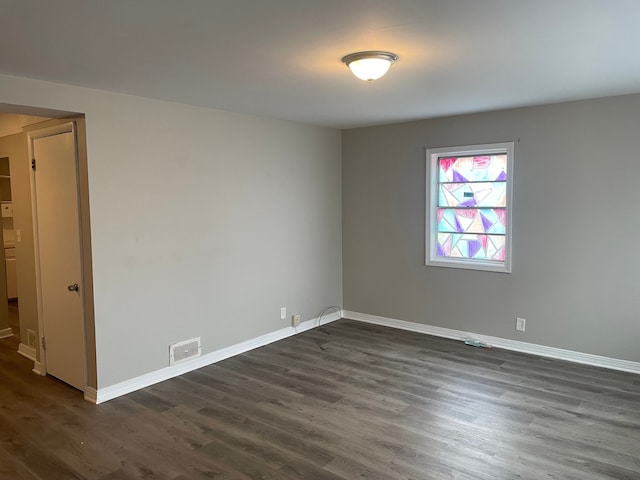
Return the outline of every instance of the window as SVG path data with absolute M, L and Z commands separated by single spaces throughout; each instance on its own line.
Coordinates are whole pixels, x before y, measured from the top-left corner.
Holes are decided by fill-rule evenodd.
M 434 149 L 427 150 L 427 167 L 428 181 L 427 204 L 426 265 L 492 271 L 509 273 L 511 269 L 511 197 L 513 170 L 513 142 L 505 143 Z

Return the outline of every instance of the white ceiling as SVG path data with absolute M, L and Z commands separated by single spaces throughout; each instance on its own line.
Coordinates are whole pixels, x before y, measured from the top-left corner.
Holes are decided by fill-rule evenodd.
M 4 73 L 332 127 L 345 128 L 510 107 L 640 92 L 640 0 L 55 0 L 0 0 L 0 73 Z M 401 58 L 384 78 L 370 85 L 353 77 L 339 59 L 349 52 L 380 49 L 396 52 Z

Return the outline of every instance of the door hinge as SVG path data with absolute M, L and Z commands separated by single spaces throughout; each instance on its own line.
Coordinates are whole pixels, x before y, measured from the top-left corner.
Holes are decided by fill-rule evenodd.
M 41 337 L 41 345 L 43 350 L 46 350 L 46 342 L 45 337 Z
M 36 168 L 36 160 L 34 157 L 31 161 L 31 167 L 34 171 Z

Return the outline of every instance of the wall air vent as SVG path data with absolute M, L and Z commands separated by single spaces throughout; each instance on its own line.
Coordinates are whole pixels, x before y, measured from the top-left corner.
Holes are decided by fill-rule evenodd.
M 173 365 L 191 358 L 201 356 L 201 341 L 200 336 L 196 338 L 176 343 L 169 346 L 170 360 L 170 365 Z

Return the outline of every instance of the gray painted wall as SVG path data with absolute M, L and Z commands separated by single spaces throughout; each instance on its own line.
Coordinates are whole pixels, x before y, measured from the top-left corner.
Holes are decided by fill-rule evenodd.
M 640 156 L 638 140 L 640 132 L 640 94 L 375 127 L 343 131 L 343 260 L 344 308 L 348 310 L 640 362 L 640 258 L 637 251 L 640 228 L 636 194 L 640 177 Z M 425 190 L 425 148 L 509 141 L 516 141 L 513 210 L 513 273 L 505 274 L 424 266 Z M 527 332 L 515 332 L 515 316 L 527 318 Z
M 342 304 L 341 263 L 341 140 L 340 131 L 60 84 L 0 75 L 0 103 L 86 113 L 89 198 L 90 196 L 97 374 L 97 387 L 102 388 L 169 366 L 169 344 L 201 335 L 204 354 L 290 326 L 290 319 L 280 320 L 280 306 L 288 306 L 288 313 L 301 313 L 303 321 L 315 317 L 324 306 Z

